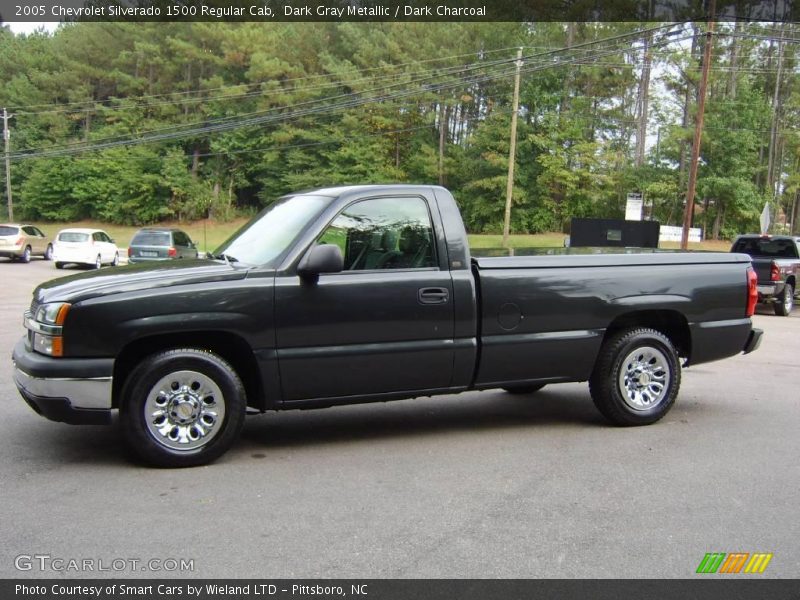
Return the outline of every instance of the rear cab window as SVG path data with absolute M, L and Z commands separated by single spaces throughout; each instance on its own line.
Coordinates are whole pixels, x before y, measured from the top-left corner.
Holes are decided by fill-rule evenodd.
M 787 239 L 755 238 L 745 238 L 737 241 L 734 246 L 733 251 L 747 254 L 752 257 L 775 258 L 798 258 L 798 249 L 793 240 Z

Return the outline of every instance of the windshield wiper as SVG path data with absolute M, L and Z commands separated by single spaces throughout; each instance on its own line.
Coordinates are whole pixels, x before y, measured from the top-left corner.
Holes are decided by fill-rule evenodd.
M 219 260 L 221 259 L 225 261 L 228 266 L 232 266 L 232 263 L 238 262 L 238 259 L 225 253 L 215 255 L 211 254 L 211 258 Z

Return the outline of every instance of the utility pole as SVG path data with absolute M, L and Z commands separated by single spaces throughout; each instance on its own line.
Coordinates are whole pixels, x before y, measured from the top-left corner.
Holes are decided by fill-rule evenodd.
M 445 117 L 447 116 L 447 112 L 445 108 L 444 102 L 441 102 L 439 108 L 439 146 L 438 169 L 438 184 L 444 186 L 444 154 L 446 135 L 446 128 Z
M 681 243 L 681 249 L 686 250 L 688 246 L 689 231 L 693 215 L 700 147 L 704 118 L 705 101 L 711 57 L 711 50 L 714 30 L 715 0 L 710 0 L 709 15 L 704 52 L 703 67 L 699 92 L 698 109 L 695 127 L 691 161 L 689 167 L 689 176 Z
M 10 132 L 8 128 L 8 120 L 14 116 L 7 113 L 7 109 L 3 108 L 3 130 L 4 146 L 5 160 L 6 182 L 7 201 L 8 211 L 8 220 L 12 223 L 14 219 L 13 214 L 13 208 L 11 184 L 10 165 L 10 150 L 9 146 L 10 142 Z
M 522 64 L 522 48 L 519 47 L 517 54 L 515 80 L 513 102 L 509 158 L 508 177 L 507 184 L 502 246 L 508 248 L 508 242 L 510 227 L 511 205 L 512 201 L 515 158 L 517 126 L 517 117 L 519 101 L 520 73 Z

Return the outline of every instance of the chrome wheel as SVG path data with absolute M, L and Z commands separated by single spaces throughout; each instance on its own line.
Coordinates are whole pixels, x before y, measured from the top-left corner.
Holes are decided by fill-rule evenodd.
M 669 363 L 663 352 L 656 348 L 648 346 L 642 346 L 631 351 L 624 359 L 621 365 L 618 380 L 619 391 L 627 405 L 631 408 L 638 411 L 650 410 L 661 403 L 667 395 L 671 379 Z
M 792 310 L 794 305 L 794 291 L 792 287 L 787 283 L 787 288 L 784 294 L 784 299 L 783 301 L 785 314 L 789 314 Z
M 151 388 L 144 406 L 144 417 L 148 432 L 157 443 L 173 450 L 184 451 L 194 450 L 205 445 L 220 432 L 225 415 L 225 399 L 219 386 L 209 377 L 197 371 L 185 370 L 171 373 L 161 379 Z
M 113 261 L 111 264 L 112 267 L 117 267 L 119 264 L 119 254 L 117 253 L 115 253 Z
M 95 269 L 100 269 L 102 265 L 101 256 L 99 255 L 97 255 L 95 263 Z

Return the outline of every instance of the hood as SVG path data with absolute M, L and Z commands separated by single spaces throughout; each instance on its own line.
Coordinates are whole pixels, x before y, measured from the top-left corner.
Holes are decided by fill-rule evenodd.
M 208 259 L 186 260 L 181 259 L 167 262 L 145 263 L 114 268 L 106 268 L 55 279 L 39 285 L 34 291 L 34 298 L 37 303 L 60 301 L 74 303 L 91 298 L 124 292 L 138 291 L 185 284 L 242 279 L 247 276 L 248 269 L 232 266 L 223 262 Z

